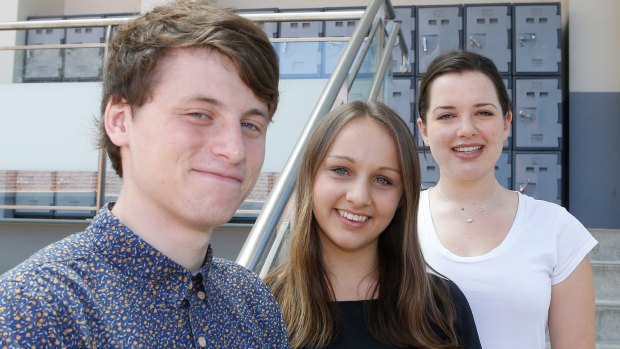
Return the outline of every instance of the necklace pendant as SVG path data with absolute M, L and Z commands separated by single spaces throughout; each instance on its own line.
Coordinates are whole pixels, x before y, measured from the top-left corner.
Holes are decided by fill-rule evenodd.
M 466 223 L 471 223 L 473 222 L 473 218 L 471 217 L 466 217 Z

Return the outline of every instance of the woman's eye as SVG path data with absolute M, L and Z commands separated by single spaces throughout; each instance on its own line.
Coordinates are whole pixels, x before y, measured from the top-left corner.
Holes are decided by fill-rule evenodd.
M 339 175 L 347 175 L 348 173 L 347 169 L 342 167 L 335 167 L 337 168 L 332 168 L 331 171 Z
M 376 180 L 376 182 L 382 185 L 390 185 L 393 183 L 390 180 L 384 177 L 378 177 Z
M 440 114 L 438 117 L 439 120 L 448 119 L 452 117 L 452 114 L 451 114 L 445 113 L 447 114 Z
M 492 112 L 486 111 L 480 111 L 478 114 L 482 116 L 493 116 L 494 114 Z

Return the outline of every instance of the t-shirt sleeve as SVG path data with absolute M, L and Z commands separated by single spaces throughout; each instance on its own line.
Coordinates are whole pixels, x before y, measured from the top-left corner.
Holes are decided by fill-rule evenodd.
M 557 250 L 556 264 L 551 277 L 551 281 L 552 285 L 559 284 L 567 278 L 583 260 L 591 250 L 597 243 L 597 242 L 586 228 L 572 215 L 564 208 L 560 207 L 557 237 Z
M 459 288 L 454 282 L 449 281 L 450 292 L 455 309 L 456 314 L 454 326 L 459 338 L 459 344 L 462 348 L 469 349 L 480 349 L 481 345 L 478 334 L 477 329 L 470 306 L 465 296 Z

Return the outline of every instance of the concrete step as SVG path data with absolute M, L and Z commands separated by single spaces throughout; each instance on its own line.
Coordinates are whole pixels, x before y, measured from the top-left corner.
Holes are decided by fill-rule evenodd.
M 591 260 L 595 289 L 596 300 L 609 301 L 620 301 L 620 261 L 601 261 Z
M 620 261 L 620 229 L 590 229 L 591 234 L 597 239 L 598 243 L 589 254 L 591 260 L 598 261 Z
M 620 343 L 620 301 L 606 301 L 596 300 L 596 319 L 597 337 L 596 335 L 597 342 L 606 343 Z

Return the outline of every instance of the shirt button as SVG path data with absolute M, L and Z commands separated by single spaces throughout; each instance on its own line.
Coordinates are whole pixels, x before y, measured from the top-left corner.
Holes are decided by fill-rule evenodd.
M 198 344 L 202 347 L 206 347 L 207 343 L 205 337 L 201 336 L 198 339 Z
M 198 298 L 202 300 L 204 300 L 206 296 L 204 292 L 200 291 L 197 294 Z

